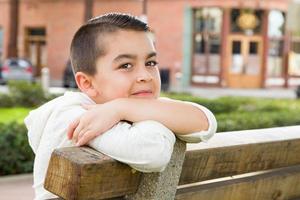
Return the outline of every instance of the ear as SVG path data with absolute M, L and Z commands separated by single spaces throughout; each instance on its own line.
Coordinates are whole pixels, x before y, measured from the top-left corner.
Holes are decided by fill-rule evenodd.
M 99 95 L 98 93 L 100 93 L 96 90 L 97 89 L 93 87 L 92 80 L 93 77 L 92 76 L 82 72 L 76 72 L 75 77 L 75 79 L 79 89 L 84 93 L 86 94 L 90 97 L 95 97 Z

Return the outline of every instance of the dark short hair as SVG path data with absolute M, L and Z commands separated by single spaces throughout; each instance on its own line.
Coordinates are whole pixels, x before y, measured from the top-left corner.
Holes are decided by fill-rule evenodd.
M 109 13 L 91 19 L 86 23 L 80 27 L 73 37 L 71 44 L 70 54 L 70 58 L 74 73 L 81 71 L 93 76 L 96 72 L 96 60 L 101 56 L 105 55 L 105 48 L 103 44 L 103 39 L 107 33 L 112 33 L 122 29 L 128 30 L 141 31 L 147 32 L 150 30 L 147 24 L 143 22 L 136 17 L 129 14 L 117 13 Z

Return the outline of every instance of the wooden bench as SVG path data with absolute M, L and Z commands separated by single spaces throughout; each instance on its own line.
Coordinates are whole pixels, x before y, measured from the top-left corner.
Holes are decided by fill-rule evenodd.
M 90 148 L 85 147 L 77 148 L 64 148 L 55 150 L 52 155 L 45 182 L 45 188 L 64 199 L 70 200 L 97 199 L 135 199 L 142 200 L 146 199 L 169 200 L 173 199 L 181 200 L 263 200 L 300 199 L 300 126 L 219 133 L 206 143 L 202 142 L 198 144 L 186 144 L 177 140 L 171 160 L 165 171 L 161 173 L 140 173 L 123 164 L 116 161 Z

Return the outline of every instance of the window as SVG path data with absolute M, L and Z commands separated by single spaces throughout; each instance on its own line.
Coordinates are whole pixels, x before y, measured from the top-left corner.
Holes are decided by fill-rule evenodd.
M 222 15 L 222 10 L 218 8 L 210 7 L 208 8 L 203 8 L 194 10 L 194 23 L 193 44 L 194 48 L 193 49 L 193 75 L 219 75 L 220 69 L 220 61 L 221 39 Z
M 33 36 L 45 36 L 46 34 L 46 30 L 43 28 L 28 28 L 28 35 Z
M 32 63 L 35 68 L 35 76 L 40 76 L 41 74 L 41 69 L 46 66 L 47 66 L 47 52 L 46 35 L 47 37 L 46 29 L 41 27 L 33 27 L 35 28 L 30 27 L 25 29 L 25 48 L 26 56 L 31 63 Z
M 296 76 L 300 76 L 300 37 L 293 37 L 291 43 L 291 48 L 289 54 L 289 70 L 289 75 Z
M 268 77 L 282 77 L 283 75 L 283 65 L 284 67 L 283 58 L 283 40 L 284 32 L 285 18 L 284 13 L 280 12 L 282 11 L 273 10 L 269 12 L 268 21 L 268 31 L 269 45 L 267 63 L 267 73 Z

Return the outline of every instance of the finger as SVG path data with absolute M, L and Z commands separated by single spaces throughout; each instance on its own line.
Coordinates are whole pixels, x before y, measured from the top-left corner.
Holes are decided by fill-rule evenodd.
M 87 130 L 82 129 L 78 135 L 77 141 L 79 141 L 83 136 L 85 134 L 89 131 Z
M 78 136 L 83 129 L 83 127 L 81 123 L 80 122 L 74 131 L 72 139 L 76 142 L 75 143 L 78 141 Z
M 81 104 L 84 109 L 89 110 L 95 107 L 97 105 L 85 104 Z
M 79 118 L 73 121 L 73 122 L 69 124 L 67 132 L 67 135 L 68 139 L 72 139 L 74 131 L 78 125 L 80 120 L 79 119 Z
M 81 146 L 86 144 L 97 136 L 97 135 L 96 133 L 91 131 L 87 131 L 86 133 L 82 135 L 82 136 L 78 141 L 76 144 L 76 146 Z

